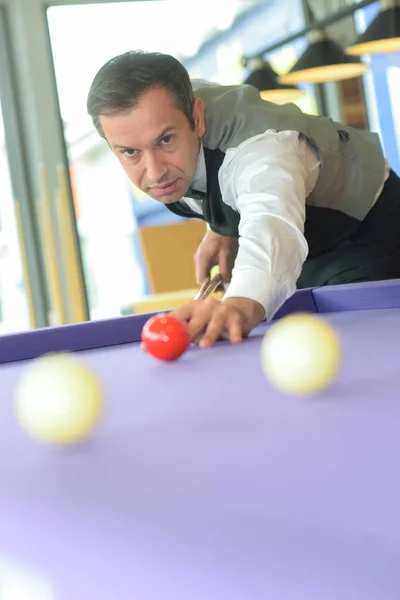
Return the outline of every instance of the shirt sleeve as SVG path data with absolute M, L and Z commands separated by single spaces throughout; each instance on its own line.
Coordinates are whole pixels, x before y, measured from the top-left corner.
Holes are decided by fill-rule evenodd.
M 264 307 L 267 320 L 271 319 L 284 302 L 296 291 L 296 283 L 308 253 L 308 246 L 304 234 L 307 176 L 304 155 L 304 150 L 301 146 L 298 132 L 289 131 L 277 132 L 270 130 L 264 134 L 251 139 L 235 150 L 227 152 L 226 161 L 219 173 L 222 196 L 225 202 L 240 213 L 239 236 L 239 248 L 232 275 L 232 279 L 224 298 L 245 297 L 257 301 Z

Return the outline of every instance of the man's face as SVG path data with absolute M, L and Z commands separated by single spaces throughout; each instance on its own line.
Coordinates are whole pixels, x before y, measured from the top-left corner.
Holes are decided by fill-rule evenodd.
M 101 116 L 101 124 L 108 143 L 133 183 L 149 196 L 165 204 L 173 203 L 183 197 L 192 183 L 196 170 L 201 137 L 204 133 L 204 113 L 202 101 L 196 98 L 194 110 L 195 127 L 193 131 L 185 114 L 177 108 L 172 94 L 163 88 L 155 88 L 143 94 L 138 103 L 129 113 Z

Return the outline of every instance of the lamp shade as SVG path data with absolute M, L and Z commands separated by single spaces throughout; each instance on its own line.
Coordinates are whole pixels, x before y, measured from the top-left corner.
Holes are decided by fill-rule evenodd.
M 346 51 L 349 55 L 358 56 L 365 54 L 387 53 L 391 53 L 400 51 L 400 6 L 396 6 L 391 8 L 381 11 L 371 23 L 364 33 L 359 36 L 353 45 L 347 48 Z
M 338 44 L 332 40 L 324 38 L 310 44 L 306 50 L 291 70 L 279 79 L 281 83 L 286 84 L 309 83 L 318 83 L 348 79 L 358 76 L 364 73 L 368 67 L 355 57 L 348 56 Z
M 289 102 L 303 95 L 305 93 L 294 86 L 285 85 L 279 82 L 277 74 L 268 62 L 263 62 L 262 65 L 254 69 L 244 82 L 245 83 L 253 86 L 259 90 L 261 99 L 277 103 Z

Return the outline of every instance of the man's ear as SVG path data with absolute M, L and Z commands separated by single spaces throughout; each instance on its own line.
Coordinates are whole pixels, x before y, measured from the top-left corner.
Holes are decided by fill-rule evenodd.
M 195 130 L 199 137 L 203 137 L 205 130 L 204 106 L 203 100 L 199 98 L 195 98 L 193 113 L 194 120 L 195 124 Z

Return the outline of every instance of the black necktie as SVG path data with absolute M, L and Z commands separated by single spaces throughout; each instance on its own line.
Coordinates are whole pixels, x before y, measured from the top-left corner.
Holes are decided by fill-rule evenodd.
M 192 189 L 194 188 L 189 188 L 189 189 L 186 195 L 191 198 L 197 200 L 203 200 L 207 197 L 207 193 L 196 190 Z

